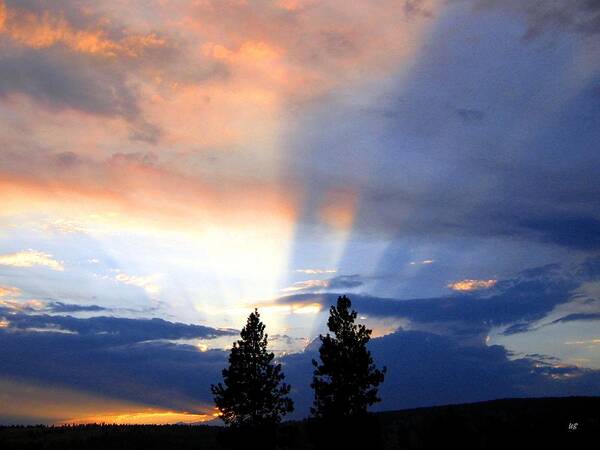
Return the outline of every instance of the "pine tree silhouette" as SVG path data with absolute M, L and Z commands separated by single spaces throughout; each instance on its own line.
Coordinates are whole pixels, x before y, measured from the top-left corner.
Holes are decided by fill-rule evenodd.
M 229 356 L 229 367 L 223 370 L 223 384 L 211 385 L 211 390 L 214 396 L 214 400 L 224 422 L 235 427 L 246 426 L 267 426 L 279 423 L 282 416 L 293 411 L 293 401 L 287 396 L 290 391 L 290 386 L 284 383 L 284 375 L 280 364 L 273 364 L 274 354 L 267 351 L 268 335 L 264 333 L 265 327 L 261 320 L 257 309 L 248 317 L 246 325 L 241 331 L 241 339 L 234 343 Z
M 386 369 L 380 370 L 376 367 L 367 346 L 372 330 L 367 329 L 364 325 L 354 323 L 357 316 L 357 312 L 351 309 L 351 300 L 345 296 L 337 298 L 337 306 L 330 307 L 330 315 L 327 323 L 329 330 L 334 335 L 319 336 L 321 343 L 319 351 L 321 364 L 313 359 L 314 372 L 313 381 L 311 385 L 315 392 L 315 398 L 311 412 L 315 417 L 328 418 L 354 417 L 366 414 L 368 407 L 381 400 L 378 396 L 378 386 L 383 382 Z

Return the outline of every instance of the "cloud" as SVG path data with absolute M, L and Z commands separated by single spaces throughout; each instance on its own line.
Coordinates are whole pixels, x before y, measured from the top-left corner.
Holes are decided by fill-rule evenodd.
M 337 98 L 314 109 L 313 117 L 298 117 L 293 160 L 298 171 L 306 167 L 306 159 L 314 160 L 320 169 L 312 171 L 304 169 L 303 178 L 310 180 L 309 195 L 314 192 L 315 202 L 334 186 L 354 186 L 360 199 L 352 227 L 357 236 L 373 236 L 408 240 L 415 239 L 439 242 L 459 237 L 471 239 L 495 239 L 514 242 L 523 241 L 591 253 L 597 250 L 597 213 L 598 183 L 588 163 L 598 161 L 593 146 L 600 136 L 594 124 L 597 119 L 597 96 L 593 94 L 598 81 L 597 46 L 593 40 L 583 40 L 563 32 L 546 35 L 536 45 L 524 46 L 518 35 L 524 29 L 522 17 L 506 13 L 502 2 L 495 2 L 499 9 L 472 9 L 473 2 L 446 2 L 410 73 L 398 75 L 395 87 L 364 104 L 353 104 Z M 507 2 L 528 9 L 550 2 Z M 522 101 L 509 100 L 503 93 L 508 86 L 521 97 Z M 542 164 L 535 164 L 532 154 L 550 151 Z M 499 59 L 496 76 L 490 77 L 484 68 L 496 63 Z M 320 129 L 319 123 L 340 123 L 336 129 Z M 544 70 L 550 59 L 557 69 L 551 73 Z M 507 54 L 514 55 L 509 65 L 502 57 Z M 506 30 L 500 40 L 494 30 Z M 440 85 L 447 86 L 442 93 L 435 89 Z M 471 51 L 466 50 L 465 43 L 470 41 Z M 568 50 L 559 46 L 574 44 Z M 570 2 L 551 2 L 567 6 Z
M 125 402 L 142 403 L 152 408 L 205 413 L 207 406 L 212 404 L 210 385 L 220 378 L 220 370 L 227 365 L 227 352 L 219 350 L 200 351 L 191 345 L 178 345 L 155 340 L 160 337 L 169 339 L 175 336 L 214 335 L 218 330 L 161 321 L 112 318 L 78 319 L 52 316 L 24 318 L 16 315 L 16 321 L 23 320 L 20 326 L 44 323 L 49 320 L 68 329 L 78 329 L 77 334 L 0 330 L 0 377 L 27 380 L 39 386 L 56 385 L 103 398 L 119 398 Z M 370 344 L 377 364 L 387 366 L 386 380 L 382 387 L 383 402 L 377 409 L 395 409 L 519 396 L 568 395 L 592 395 L 599 387 L 600 379 L 597 372 L 533 358 L 510 359 L 508 353 L 501 346 L 469 345 L 458 343 L 450 337 L 421 331 L 401 331 L 374 340 Z M 296 418 L 307 416 L 312 396 L 309 386 L 312 373 L 311 359 L 318 355 L 311 345 L 307 351 L 281 357 L 287 381 L 293 386 L 292 394 L 297 403 Z M 87 414 L 79 414 L 79 418 L 99 415 L 93 412 Z
M 39 202 L 9 202 L 35 214 L 61 198 L 48 193 L 48 180 L 65 195 L 86 197 L 87 208 L 119 210 L 123 203 L 151 203 L 152 214 L 177 225 L 185 215 L 195 225 L 208 209 L 235 214 L 238 210 L 259 209 L 272 216 L 288 218 L 298 195 L 296 180 L 284 181 L 274 189 L 273 181 L 287 179 L 272 172 L 286 164 L 273 164 L 277 138 L 285 127 L 286 108 L 303 110 L 330 91 L 369 78 L 363 69 L 371 64 L 387 74 L 412 55 L 428 22 L 397 8 L 396 1 L 382 0 L 375 5 L 348 8 L 345 2 L 286 9 L 269 2 L 244 2 L 156 3 L 151 14 L 135 14 L 138 3 L 127 3 L 108 9 L 96 4 L 83 8 L 79 2 L 65 0 L 58 3 L 6 2 L 0 57 L 0 99 L 3 106 L 11 110 L 10 140 L 28 167 L 15 172 L 7 165 L 0 177 L 14 191 L 34 191 Z M 149 144 L 156 147 L 157 165 L 174 175 L 175 180 L 161 176 L 165 170 L 146 171 L 143 177 L 157 194 L 152 196 L 134 180 L 138 178 L 129 172 L 125 178 L 115 166 L 98 168 L 110 153 L 146 153 Z M 47 156 L 69 152 L 78 156 L 67 170 L 33 164 L 36 152 Z M 336 227 L 350 227 L 352 204 L 340 209 L 333 204 L 323 209 L 323 218 Z M 213 194 L 214 205 L 196 204 L 198 191 Z M 138 208 L 129 208 L 129 218 L 142 215 Z M 131 151 L 123 149 L 124 139 L 130 140 Z M 259 181 L 251 173 L 265 174 Z M 372 22 L 380 24 L 374 32 Z
M 4 300 L 0 299 L 0 313 L 2 311 L 11 313 L 17 311 L 38 311 L 42 310 L 46 307 L 46 303 L 42 301 L 33 299 L 27 300 L 15 300 L 17 299 L 9 300 Z
M 541 126 L 518 128 L 533 111 L 547 111 L 538 105 L 517 107 L 502 94 L 508 86 L 520 99 L 548 85 L 551 93 L 542 92 L 534 98 L 554 98 L 566 83 L 557 67 L 570 55 L 537 55 L 557 63 L 556 73 L 549 74 L 508 34 L 499 42 L 481 21 L 480 13 L 461 9 L 465 4 L 429 2 L 423 4 L 433 17 L 417 17 L 387 0 L 365 8 L 349 8 L 342 2 L 285 8 L 267 2 L 209 3 L 156 5 L 157 11 L 172 20 L 156 21 L 152 15 L 134 20 L 134 5 L 120 5 L 109 12 L 91 6 L 83 15 L 77 3 L 61 2 L 54 12 L 33 2 L 9 4 L 9 9 L 32 10 L 37 23 L 47 14 L 50 25 L 62 10 L 70 30 L 102 30 L 101 35 L 119 44 L 126 36 L 151 34 L 175 41 L 174 48 L 158 48 L 134 58 L 120 52 L 115 58 L 77 52 L 58 40 L 44 49 L 9 45 L 2 54 L 0 92 L 12 112 L 21 111 L 19 125 L 41 134 L 23 132 L 12 138 L 16 153 L 26 156 L 18 171 L 7 153 L 3 177 L 5 193 L 28 191 L 38 201 L 10 202 L 32 213 L 49 210 L 59 197 L 49 194 L 48 182 L 71 203 L 72 197 L 84 197 L 88 209 L 126 211 L 127 221 L 152 215 L 150 222 L 180 227 L 183 221 L 196 225 L 209 209 L 214 220 L 243 211 L 260 209 L 267 216 L 311 224 L 327 222 L 335 229 L 382 237 L 411 236 L 441 239 L 451 236 L 492 237 L 513 240 L 525 239 L 587 251 L 594 249 L 596 183 L 591 172 L 595 126 L 578 133 L 573 110 L 595 114 L 583 82 L 575 90 L 584 106 L 552 107 L 543 121 L 565 124 L 561 135 L 548 137 L 552 147 L 528 134 L 550 134 L 559 127 Z M 23 95 L 50 109 L 49 117 L 36 117 L 48 127 L 56 112 L 62 114 L 52 133 L 69 128 L 69 142 L 42 139 L 47 134 L 30 119 L 31 105 L 23 101 Z M 147 145 L 156 145 L 152 170 L 139 167 L 123 175 L 123 165 L 108 156 L 118 154 L 148 154 Z M 499 60 L 497 52 L 513 52 L 517 57 L 512 68 L 498 67 L 500 86 L 477 69 Z M 32 150 L 47 142 L 39 153 L 46 156 L 71 151 L 79 162 L 59 170 Z M 539 150 L 553 148 L 555 165 L 530 164 L 529 156 Z M 567 223 L 558 228 L 551 223 L 578 210 L 575 237 L 566 236 Z M 475 54 L 463 54 L 465 38 L 480 36 Z M 366 82 L 379 76 L 391 78 L 383 93 Z M 559 148 L 570 148 L 571 132 L 583 143 L 572 146 L 572 159 L 562 158 Z M 279 152 L 272 151 L 284 130 L 287 144 Z M 345 124 L 337 129 L 322 129 L 323 122 Z M 122 139 L 133 139 L 131 150 L 123 150 Z M 432 97 L 431 92 L 441 84 L 449 89 Z M 348 102 L 349 92 L 360 92 L 355 102 Z M 367 176 L 364 167 L 382 176 Z M 241 29 L 235 26 L 242 19 L 248 25 Z M 258 182 L 250 173 L 264 174 Z M 414 12 L 416 2 L 405 8 Z M 542 217 L 545 224 L 532 223 Z M 479 125 L 465 127 L 464 121 Z M 481 86 L 475 91 L 464 86 Z
M 23 96 L 48 109 L 51 114 L 79 112 L 89 115 L 124 120 L 129 126 L 129 138 L 155 145 L 161 134 L 160 127 L 144 118 L 139 87 L 144 72 L 148 66 L 158 67 L 172 58 L 176 52 L 174 43 L 165 36 L 153 30 L 140 32 L 124 23 L 118 17 L 108 17 L 93 8 L 83 8 L 76 2 L 66 1 L 49 5 L 37 2 L 15 2 L 8 1 L 0 3 L 2 23 L 0 35 L 3 45 L 0 55 L 0 97 L 4 102 L 17 100 L 14 111 L 18 111 L 24 102 Z
M 335 273 L 338 271 L 335 269 L 298 269 L 294 271 L 296 272 L 310 275 L 321 274 L 328 274 Z
M 46 329 L 50 330 L 55 329 L 65 330 L 81 337 L 89 338 L 90 345 L 97 341 L 98 347 L 117 345 L 133 344 L 148 341 L 203 338 L 207 339 L 234 334 L 233 330 L 221 330 L 204 326 L 170 322 L 159 318 L 147 319 L 134 319 L 100 316 L 88 318 L 79 318 L 70 316 L 39 314 L 27 314 L 18 312 L 10 316 L 11 325 L 8 331 L 17 332 L 26 332 L 31 329 L 41 330 Z M 50 312 L 66 312 L 97 311 L 96 307 L 89 308 L 73 306 L 69 307 L 60 304 L 53 309 L 50 305 Z
M 493 327 L 504 327 L 506 335 L 528 331 L 531 325 L 545 318 L 559 306 L 566 311 L 570 307 L 577 308 L 578 294 L 581 284 L 589 280 L 591 269 L 599 261 L 592 258 L 570 268 L 552 264 L 523 271 L 513 278 L 498 280 L 490 287 L 481 291 L 476 290 L 458 291 L 454 295 L 430 298 L 404 299 L 384 298 L 358 294 L 351 294 L 352 302 L 361 315 L 408 319 L 411 329 L 419 329 L 462 339 L 484 340 Z M 299 293 L 281 297 L 277 302 L 281 304 L 320 303 L 324 309 L 335 303 L 339 295 L 322 291 L 315 293 Z M 585 318 L 593 320 L 597 311 L 587 311 Z M 586 304 L 588 309 L 595 307 Z
M 328 279 L 320 280 L 322 279 L 315 279 L 296 282 L 291 286 L 282 289 L 282 292 L 318 292 L 327 289 L 349 289 L 361 286 L 363 283 L 362 277 L 356 274 L 351 275 L 341 275 Z
M 553 324 L 557 323 L 561 323 L 577 321 L 594 320 L 600 320 L 600 312 L 598 313 L 575 313 L 567 315 L 553 321 Z
M 596 346 L 600 346 L 600 339 L 593 339 L 589 340 L 569 341 L 565 342 L 566 345 L 575 345 Z
M 4 286 L 0 286 L 0 297 L 17 297 L 21 295 L 21 290 L 15 287 Z
M 600 221 L 593 217 L 556 217 L 536 218 L 532 218 L 521 223 L 523 227 L 539 235 L 542 240 L 577 249 L 588 250 L 596 250 L 600 249 Z
M 435 260 L 431 259 L 424 259 L 426 260 L 416 261 L 412 261 L 411 260 L 410 265 L 427 265 L 435 263 Z
M 106 317 L 79 319 L 63 316 L 35 316 L 11 315 L 9 327 L 0 329 L 0 351 L 3 362 L 0 372 L 0 376 L 15 379 L 28 380 L 43 385 L 57 385 L 105 397 L 144 404 L 148 406 L 165 410 L 204 413 L 207 405 L 212 404 L 209 387 L 218 377 L 226 362 L 226 353 L 215 350 L 201 352 L 193 346 L 169 344 L 163 340 L 221 336 L 232 333 L 201 326 L 172 323 L 158 319 L 149 320 Z M 67 333 L 51 332 L 52 326 L 71 332 Z
M 153 33 L 141 34 L 128 34 L 116 39 L 111 39 L 106 31 L 98 24 L 88 29 L 75 28 L 62 14 L 56 14 L 49 10 L 38 11 L 9 7 L 2 1 L 0 5 L 0 32 L 19 44 L 30 48 L 41 49 L 61 45 L 73 52 L 111 57 L 117 56 L 138 57 L 148 49 L 165 47 L 166 39 Z
M 471 291 L 491 288 L 498 282 L 495 279 L 483 280 L 466 279 L 464 280 L 456 281 L 449 284 L 446 286 L 449 288 L 456 291 Z
M 386 379 L 381 388 L 382 403 L 376 406 L 376 410 L 388 410 L 457 403 L 472 402 L 499 398 L 571 395 L 592 395 L 600 386 L 600 371 L 582 369 L 572 366 L 565 366 L 553 360 L 547 361 L 536 358 L 511 359 L 509 354 L 502 346 L 469 345 L 457 342 L 450 337 L 422 331 L 400 331 L 371 341 L 370 348 L 378 365 L 387 367 Z M 285 358 L 285 372 L 288 380 L 292 385 L 297 417 L 306 415 L 312 399 L 312 393 L 309 386 L 312 373 L 310 361 L 319 355 L 311 345 L 305 353 L 292 355 Z
M 96 312 L 107 311 L 110 309 L 97 305 L 83 305 L 63 302 L 54 300 L 20 299 L 22 293 L 20 289 L 16 288 L 0 286 L 0 312 L 13 314 L 16 312 L 30 312 L 63 313 Z M 1 297 L 8 297 L 8 299 L 2 299 Z
M 100 260 L 116 268 L 115 257 L 148 260 L 128 270 L 118 282 L 145 288 L 159 284 L 143 275 L 157 272 L 188 270 L 188 260 L 157 268 L 155 263 L 183 241 L 198 243 L 189 252 L 206 248 L 207 273 L 215 269 L 217 282 L 201 280 L 193 291 L 181 286 L 181 296 L 199 298 L 201 289 L 218 299 L 252 291 L 245 284 L 270 285 L 247 271 L 274 274 L 280 269 L 337 267 L 341 273 L 380 273 L 393 273 L 393 288 L 367 291 L 370 276 L 298 272 L 316 280 L 301 281 L 286 293 L 295 294 L 281 311 L 316 311 L 336 300 L 337 291 L 354 290 L 360 312 L 456 339 L 483 338 L 492 326 L 507 327 L 507 332 L 529 329 L 564 305 L 560 317 L 583 313 L 569 310 L 583 277 L 542 271 L 505 278 L 519 268 L 551 261 L 572 260 L 597 253 L 598 217 L 598 66 L 594 41 L 572 33 L 591 19 L 579 1 L 567 27 L 547 26 L 526 46 L 519 37 L 528 27 L 526 8 L 543 12 L 568 5 L 510 2 L 493 10 L 471 10 L 472 2 L 399 3 L 386 0 L 355 6 L 345 2 L 159 2 L 139 13 L 140 2 L 117 2 L 108 9 L 96 2 L 82 10 L 79 2 L 3 1 L 0 44 L 1 211 L 7 240 L 15 236 L 35 247 L 23 219 L 43 217 L 62 233 L 49 236 L 67 252 L 89 247 L 79 228 L 96 235 L 108 247 Z M 11 338 L 31 339 L 32 348 L 110 338 L 106 327 L 97 335 L 84 334 L 79 325 L 45 319 L 13 328 L 12 314 L 20 308 L 41 315 L 75 313 L 76 306 L 54 306 L 54 312 L 5 295 L 2 313 Z M 108 356 L 123 351 L 120 363 L 127 366 L 128 346 L 138 347 L 137 362 L 159 378 L 160 356 L 184 359 L 199 370 L 205 367 L 179 348 L 117 341 L 97 353 L 99 371 L 118 372 Z M 499 282 L 485 291 L 442 292 L 449 280 L 489 280 L 493 275 Z M 131 255 L 120 245 L 130 233 L 152 243 L 140 255 Z M 431 276 L 407 296 L 401 292 L 414 284 L 404 271 Z M 87 292 L 89 285 L 77 279 L 76 269 L 68 289 Z M 400 249 L 401 257 L 381 248 L 375 256 L 362 249 L 387 246 Z M 156 369 L 142 359 L 146 349 L 159 361 Z M 141 377 L 143 386 L 150 377 L 129 367 L 128 378 Z M 127 40 L 127 36 L 151 37 L 147 46 Z M 38 331 L 77 328 L 77 335 Z M 83 261 L 99 253 L 70 256 L 68 261 Z M 192 377 L 177 371 L 183 386 Z M 52 281 L 41 287 L 54 296 Z M 80 291 L 61 298 L 85 298 Z M 229 272 L 242 274 L 230 284 Z M 167 40 L 157 46 L 152 37 Z M 90 362 L 80 355 L 80 366 Z
M 48 232 L 62 234 L 68 234 L 83 233 L 87 232 L 86 227 L 73 220 L 61 219 L 57 219 L 41 225 L 41 229 Z
M 100 63 L 90 58 L 73 58 L 59 49 L 43 52 L 34 50 L 6 53 L 0 56 L 0 97 L 8 98 L 16 93 L 30 96 L 37 102 L 53 110 L 73 109 L 87 113 L 105 116 L 120 116 L 133 121 L 140 115 L 136 93 L 127 85 L 124 73 L 114 67 L 114 63 Z
M 107 311 L 110 309 L 97 305 L 87 305 L 71 304 L 65 303 L 58 301 L 50 301 L 52 302 L 47 302 L 44 308 L 46 311 L 59 314 L 65 313 L 88 312 L 96 312 Z
M 120 273 L 114 277 L 116 280 L 122 283 L 139 287 L 143 289 L 150 295 L 157 295 L 160 291 L 160 287 L 157 283 L 158 275 L 140 276 L 136 276 L 128 275 L 124 273 Z
M 50 254 L 30 249 L 29 250 L 7 254 L 0 255 L 0 265 L 15 267 L 30 268 L 30 267 L 39 266 L 47 267 L 56 271 L 64 271 L 64 266 L 62 262 L 54 259 Z
M 328 280 L 318 280 L 308 280 L 296 282 L 291 286 L 282 289 L 282 292 L 290 292 L 312 290 L 318 290 L 326 288 L 330 285 Z
M 521 1 L 517 0 L 506 1 L 490 0 L 477 0 L 473 3 L 478 7 L 493 8 L 502 8 L 522 15 L 527 20 L 527 29 L 523 39 L 533 39 L 545 33 L 550 33 L 560 31 L 566 31 L 594 35 L 600 32 L 600 5 L 595 0 L 560 0 L 549 2 L 543 2 L 532 0 Z

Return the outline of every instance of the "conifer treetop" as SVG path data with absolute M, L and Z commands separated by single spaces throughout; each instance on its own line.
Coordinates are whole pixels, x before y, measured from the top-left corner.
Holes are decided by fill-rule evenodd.
M 337 418 L 347 416 L 357 416 L 366 414 L 368 407 L 381 400 L 378 396 L 378 386 L 383 382 L 386 369 L 381 370 L 377 368 L 370 352 L 367 347 L 372 331 L 362 324 L 356 324 L 357 312 L 351 309 L 351 300 L 345 296 L 340 296 L 335 306 L 331 306 L 329 318 L 327 324 L 330 332 L 324 336 L 320 334 L 321 345 L 319 349 L 320 363 L 313 359 L 314 372 L 313 381 L 311 385 L 315 392 L 315 397 L 311 413 L 318 417 L 330 417 Z
M 291 387 L 285 383 L 281 365 L 273 362 L 274 354 L 268 351 L 268 336 L 265 332 L 265 325 L 260 320 L 260 316 L 257 309 L 249 315 L 246 324 L 239 334 L 241 338 L 234 343 L 229 355 L 229 367 L 222 370 L 223 382 L 211 386 L 216 406 L 219 410 L 222 419 L 226 424 L 234 426 L 275 424 L 281 421 L 282 416 L 293 411 L 293 401 L 288 397 Z

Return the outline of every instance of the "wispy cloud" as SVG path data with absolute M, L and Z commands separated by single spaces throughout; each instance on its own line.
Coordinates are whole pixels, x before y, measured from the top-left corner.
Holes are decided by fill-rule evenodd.
M 597 339 L 583 340 L 571 341 L 567 341 L 566 340 L 565 345 L 575 345 L 596 346 L 600 346 L 600 338 Z
M 319 274 L 330 274 L 335 273 L 338 271 L 335 269 L 313 269 L 310 268 L 306 269 L 297 269 L 295 272 L 312 275 Z
M 57 271 L 64 271 L 64 266 L 62 262 L 55 259 L 50 254 L 43 252 L 30 249 L 25 251 L 0 255 L 0 265 L 28 268 L 36 266 L 44 266 Z
M 39 228 L 44 231 L 53 233 L 65 234 L 84 233 L 88 231 L 86 227 L 82 224 L 72 220 L 64 219 L 56 219 L 44 224 Z
M 328 280 L 318 280 L 307 280 L 294 283 L 293 285 L 282 289 L 281 292 L 293 292 L 309 290 L 320 289 L 329 287 L 330 281 Z
M 341 275 L 326 279 L 313 279 L 296 282 L 291 286 L 281 289 L 282 292 L 310 292 L 321 291 L 328 288 L 333 290 L 340 289 L 349 289 L 358 287 L 364 284 L 363 277 L 357 274 L 350 275 Z
M 159 275 L 139 276 L 128 275 L 124 273 L 120 273 L 114 278 L 118 281 L 122 283 L 139 287 L 144 289 L 148 294 L 153 295 L 160 293 L 160 287 L 157 283 Z

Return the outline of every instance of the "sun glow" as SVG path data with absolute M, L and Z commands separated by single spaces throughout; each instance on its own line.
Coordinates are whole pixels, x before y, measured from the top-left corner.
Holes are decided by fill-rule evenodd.
M 397 3 L 386 0 L 376 7 L 351 5 L 336 1 L 326 6 L 311 2 L 236 2 L 225 7 L 219 2 L 196 2 L 155 6 L 167 20 L 132 16 L 128 4 L 115 4 L 110 10 L 85 7 L 64 15 L 47 4 L 37 8 L 7 6 L 0 0 L 0 32 L 10 46 L 34 50 L 54 62 L 62 62 L 74 73 L 85 72 L 85 78 L 105 94 L 71 101 L 67 91 L 56 101 L 22 89 L 7 93 L 12 121 L 0 121 L 0 132 L 26 153 L 8 149 L 0 171 L 0 215 L 6 240 L 22 245 L 0 256 L 0 265 L 43 270 L 50 281 L 39 297 L 89 298 L 90 292 L 103 292 L 101 304 L 126 309 L 136 307 L 160 316 L 167 313 L 176 320 L 235 328 L 241 328 L 249 311 L 257 305 L 269 318 L 269 331 L 279 333 L 301 318 L 308 324 L 319 317 L 320 305 L 272 306 L 273 298 L 309 287 L 327 287 L 327 280 L 298 280 L 302 274 L 313 279 L 335 275 L 354 231 L 362 190 L 359 182 L 320 186 L 309 200 L 310 173 L 295 165 L 294 132 L 298 120 L 323 98 L 357 98 L 366 107 L 378 101 L 386 85 L 380 82 L 412 62 L 434 22 L 398 14 Z M 297 261 L 305 212 L 310 218 L 308 226 L 321 236 L 324 250 L 318 261 Z M 48 244 L 29 250 L 31 241 Z M 242 19 L 247 27 L 231 27 Z M 434 9 L 438 1 L 427 2 Z
M 213 419 L 216 410 L 213 406 L 202 408 L 194 407 L 187 411 L 179 411 L 170 409 L 153 407 L 146 405 L 92 394 L 65 387 L 47 386 L 8 379 L 0 378 L 0 391 L 3 395 L 2 414 L 25 417 L 35 411 L 37 423 L 42 423 L 59 425 L 66 424 L 104 423 L 111 424 L 165 424 L 205 422 Z
M 190 424 L 206 422 L 215 419 L 215 413 L 200 414 L 196 414 L 184 412 L 166 411 L 150 411 L 135 412 L 135 411 L 125 413 L 96 415 L 87 417 L 69 419 L 58 423 L 58 425 L 73 424 L 71 425 L 86 424 L 98 424 L 103 423 L 107 424 L 128 425 L 137 425 L 152 424 L 156 425 L 175 424 L 181 423 Z

